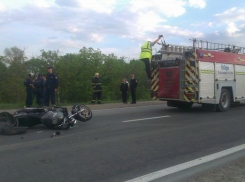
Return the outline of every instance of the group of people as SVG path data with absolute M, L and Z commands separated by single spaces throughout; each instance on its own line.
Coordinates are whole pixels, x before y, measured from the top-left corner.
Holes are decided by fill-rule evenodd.
M 126 78 L 123 79 L 121 84 L 120 89 L 122 96 L 122 102 L 125 104 L 127 104 L 127 97 L 129 96 L 127 96 L 129 89 L 131 93 L 132 100 L 131 104 L 136 104 L 136 90 L 138 83 L 137 79 L 135 77 L 134 73 L 131 73 L 130 86 Z
M 127 104 L 127 100 L 129 89 L 131 92 L 132 101 L 131 104 L 136 104 L 136 90 L 138 83 L 136 78 L 135 77 L 134 73 L 131 73 L 131 76 L 130 85 L 126 78 L 123 78 L 122 82 L 120 86 L 120 91 L 122 95 L 122 102 L 125 104 Z M 91 103 L 94 104 L 96 103 L 96 99 L 98 104 L 101 104 L 102 86 L 102 82 L 101 82 L 99 73 L 95 73 L 95 75 L 93 79 L 92 78 L 92 82 L 93 92 L 92 99 Z
M 46 78 L 44 75 L 38 74 L 38 76 L 32 80 L 31 75 L 32 74 L 28 74 L 27 78 L 25 79 L 24 84 L 26 88 L 26 94 L 27 92 L 26 101 L 26 107 L 31 107 L 33 102 L 34 97 L 36 96 L 36 104 L 39 106 L 49 106 L 50 99 L 52 105 L 55 105 L 55 93 L 58 87 L 58 79 L 56 74 L 54 73 L 53 72 L 52 66 L 49 66 L 47 67 L 48 73 L 46 76 Z
M 26 107 L 31 107 L 32 105 L 34 92 L 35 92 L 37 105 L 41 106 L 46 105 L 44 106 L 48 106 L 51 99 L 51 104 L 55 106 L 55 93 L 58 87 L 58 80 L 57 76 L 53 71 L 51 66 L 48 66 L 48 73 L 45 77 L 39 74 L 37 78 L 32 81 L 30 73 L 25 80 L 24 84 L 26 87 L 27 96 L 26 99 Z M 159 35 L 157 39 L 152 42 L 148 41 L 144 43 L 141 47 L 140 59 L 145 63 L 146 71 L 148 78 L 151 79 L 151 75 L 150 64 L 152 56 L 152 47 L 164 36 Z M 135 77 L 134 73 L 131 74 L 130 85 L 125 77 L 121 84 L 120 89 L 122 96 L 122 102 L 127 104 L 127 98 L 128 92 L 130 89 L 131 93 L 132 100 L 131 104 L 136 104 L 136 90 L 138 83 Z M 98 104 L 101 104 L 102 86 L 102 82 L 100 81 L 100 77 L 99 73 L 95 73 L 95 75 L 92 81 L 93 92 L 92 99 L 91 103 L 93 104 L 97 101 Z

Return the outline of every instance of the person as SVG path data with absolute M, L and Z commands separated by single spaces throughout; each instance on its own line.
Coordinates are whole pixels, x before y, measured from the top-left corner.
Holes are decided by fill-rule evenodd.
M 51 99 L 51 103 L 54 107 L 55 105 L 55 92 L 57 91 L 58 85 L 58 78 L 56 74 L 52 72 L 54 71 L 53 70 L 52 66 L 49 66 L 47 67 L 48 73 L 46 76 L 46 80 L 44 86 L 44 102 L 45 106 L 49 106 L 49 99 Z
M 120 89 L 122 96 L 122 102 L 125 104 L 127 104 L 127 100 L 128 86 L 128 82 L 127 84 L 125 77 L 122 81 L 120 88 Z
M 35 81 L 36 81 L 37 77 L 35 74 L 33 77 L 33 86 L 32 90 L 33 88 L 32 94 L 33 92 L 32 97 L 32 101 L 33 103 L 36 96 L 36 89 L 34 85 Z M 37 99 L 36 102 L 37 104 Z
M 154 41 L 153 42 L 147 41 L 141 46 L 140 60 L 141 60 L 145 63 L 146 71 L 148 78 L 151 79 L 150 60 L 151 62 L 152 56 L 152 46 L 153 46 L 164 36 L 160 35 L 159 35 L 157 39 Z
M 129 89 L 129 83 L 127 79 L 128 78 L 124 78 L 126 83 L 127 83 Z
M 44 82 L 44 86 L 45 85 L 46 79 L 45 75 L 42 75 L 42 78 Z
M 130 88 L 132 100 L 131 104 L 136 104 L 136 88 L 138 84 L 137 79 L 135 79 L 135 77 L 134 73 L 131 73 Z
M 26 94 L 27 92 L 26 101 L 26 107 L 30 107 L 32 106 L 33 96 L 33 87 L 34 89 L 33 83 L 31 79 L 31 74 L 28 74 L 26 79 L 24 80 L 24 84 L 26 88 Z
M 93 94 L 91 103 L 94 104 L 96 101 L 97 98 L 97 103 L 100 104 L 101 104 L 102 87 L 102 84 L 99 77 L 100 77 L 99 73 L 95 73 L 95 75 L 93 79 L 92 80 Z
M 36 97 L 37 105 L 39 106 L 43 106 L 44 104 L 44 86 L 45 82 L 44 79 L 43 79 L 41 74 L 38 74 L 37 78 L 34 82 L 34 86 L 36 89 Z

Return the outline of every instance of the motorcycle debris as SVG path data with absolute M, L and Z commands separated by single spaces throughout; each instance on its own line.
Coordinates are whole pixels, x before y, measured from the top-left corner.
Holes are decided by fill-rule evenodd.
M 51 138 L 57 135 L 60 135 L 60 131 L 57 131 L 50 136 Z

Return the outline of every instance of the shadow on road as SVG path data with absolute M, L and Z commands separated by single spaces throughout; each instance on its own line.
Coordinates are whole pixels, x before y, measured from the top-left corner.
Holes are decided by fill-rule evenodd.
M 212 110 L 203 109 L 201 104 L 195 104 L 190 108 L 183 109 L 172 107 L 167 107 L 166 111 L 173 113 L 192 113 L 196 114 L 201 113 L 220 113 L 222 112 L 217 112 L 211 109 Z M 230 106 L 230 109 L 226 112 L 230 112 L 232 109 L 241 108 L 245 108 L 245 104 L 236 103 L 232 103 Z

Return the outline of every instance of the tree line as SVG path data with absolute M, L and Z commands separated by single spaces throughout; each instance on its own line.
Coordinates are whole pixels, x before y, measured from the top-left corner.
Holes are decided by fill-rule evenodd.
M 24 103 L 26 96 L 25 88 L 23 84 L 24 80 L 29 72 L 33 75 L 42 74 L 47 75 L 47 66 L 50 65 L 54 68 L 54 72 L 58 75 L 59 83 L 59 96 L 61 103 L 85 103 L 91 101 L 92 97 L 92 79 L 95 73 L 99 72 L 101 77 L 100 78 L 103 84 L 102 101 L 117 101 L 121 100 L 120 85 L 123 78 L 130 80 L 130 73 L 135 73 L 136 78 L 138 81 L 138 86 L 136 91 L 137 99 L 150 99 L 150 91 L 149 93 L 150 83 L 145 72 L 145 66 L 143 62 L 138 60 L 131 60 L 127 62 L 124 57 L 118 57 L 113 54 L 105 55 L 98 49 L 88 48 L 84 47 L 77 53 L 68 53 L 62 56 L 59 51 L 46 50 L 41 50 L 39 56 L 27 58 L 25 54 L 25 51 L 17 47 L 5 48 L 2 56 L 0 56 L 0 103 Z

